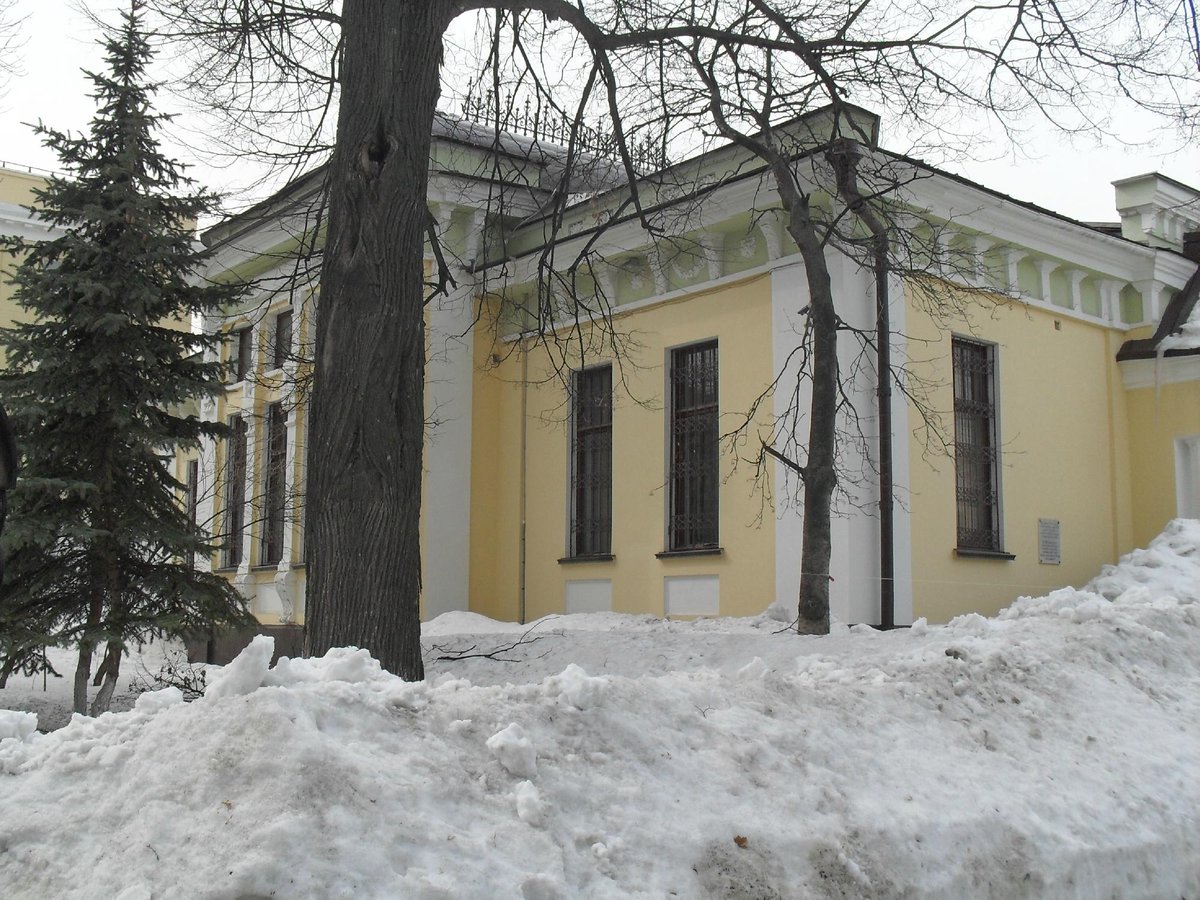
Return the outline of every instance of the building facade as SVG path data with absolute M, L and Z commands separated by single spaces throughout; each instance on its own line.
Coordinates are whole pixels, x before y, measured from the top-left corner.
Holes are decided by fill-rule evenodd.
M 422 515 L 424 618 L 459 609 L 521 622 L 552 613 L 607 610 L 661 616 L 748 615 L 798 596 L 801 528 L 798 482 L 785 462 L 761 463 L 761 444 L 806 431 L 807 384 L 796 376 L 808 297 L 804 269 L 768 173 L 733 147 L 721 147 L 645 179 L 643 201 L 655 218 L 654 237 L 626 210 L 613 167 L 596 158 L 575 175 L 575 197 L 558 218 L 549 213 L 562 163 L 562 149 L 445 117 L 435 127 L 428 203 L 457 289 L 427 306 L 426 472 Z M 1200 288 L 1188 235 L 1200 229 L 1200 192 L 1153 174 L 1115 183 L 1119 222 L 1101 226 L 1076 222 L 915 162 L 876 151 L 902 185 L 916 264 L 888 278 L 892 352 L 903 373 L 891 400 L 895 494 L 895 622 L 994 612 L 1018 597 L 1088 580 L 1105 563 L 1152 537 L 1172 516 L 1200 511 L 1200 362 L 1180 341 Z M 225 333 L 233 380 L 202 415 L 230 424 L 230 438 L 176 461 L 198 519 L 226 538 L 226 550 L 210 564 L 229 573 L 265 624 L 304 622 L 303 509 L 305 411 L 320 245 L 318 173 L 205 235 L 216 253 L 211 276 L 250 283 L 244 303 L 203 327 Z M 844 331 L 839 349 L 843 386 L 841 485 L 833 527 L 832 614 L 843 621 L 879 623 L 881 582 L 876 375 L 868 348 L 876 329 L 876 285 L 869 263 L 830 249 L 830 274 Z
M 62 232 L 31 214 L 28 209 L 35 201 L 34 190 L 45 185 L 44 174 L 30 168 L 10 167 L 0 163 L 0 236 L 19 238 L 35 241 L 56 237 Z M 9 280 L 14 267 L 19 261 L 6 253 L 0 253 L 0 325 L 6 327 L 12 323 L 25 320 L 25 315 L 13 298 L 13 287 Z

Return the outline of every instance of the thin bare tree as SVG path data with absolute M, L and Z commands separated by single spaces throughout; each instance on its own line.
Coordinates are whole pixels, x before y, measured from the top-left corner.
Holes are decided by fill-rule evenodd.
M 7 89 L 9 81 L 20 72 L 18 53 L 22 43 L 20 31 L 22 19 L 16 15 L 16 0 L 0 0 L 0 92 Z

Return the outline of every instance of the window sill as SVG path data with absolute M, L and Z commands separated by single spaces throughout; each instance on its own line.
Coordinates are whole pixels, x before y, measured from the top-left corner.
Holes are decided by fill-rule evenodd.
M 236 574 L 239 570 L 239 566 L 233 565 L 235 566 L 221 566 L 210 570 L 212 574 L 225 575 L 231 575 Z
M 656 559 L 679 558 L 707 556 L 716 556 L 723 555 L 724 551 L 723 547 L 706 547 L 702 548 L 663 551 L 655 554 Z
M 990 559 L 1006 561 L 1012 561 L 1016 559 L 1015 555 L 1001 550 L 990 550 L 966 548 L 957 548 L 953 551 L 958 558 L 975 558 Z
M 261 572 L 278 570 L 279 566 L 278 561 L 273 563 L 268 563 L 258 564 L 250 567 L 252 572 Z
M 557 560 L 558 564 L 572 564 L 585 563 L 610 562 L 615 560 L 615 555 L 610 553 L 608 554 L 594 554 L 564 557 Z

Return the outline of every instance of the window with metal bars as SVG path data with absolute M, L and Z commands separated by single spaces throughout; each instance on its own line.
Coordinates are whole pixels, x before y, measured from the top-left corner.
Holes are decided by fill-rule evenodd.
M 241 382 L 247 379 L 251 373 L 252 361 L 252 328 L 248 326 L 231 331 L 231 376 L 234 383 Z
M 279 313 L 275 318 L 273 334 L 273 344 L 272 365 L 274 369 L 280 369 L 290 357 L 291 349 L 293 322 L 293 310 L 287 309 Z
M 286 511 L 286 496 L 285 485 L 287 424 L 282 402 L 275 402 L 268 405 L 266 423 L 266 456 L 264 470 L 263 509 L 263 526 L 260 541 L 260 564 L 264 565 L 278 563 L 282 558 Z
M 670 413 L 668 550 L 675 551 L 715 548 L 719 542 L 718 363 L 716 340 L 672 350 L 670 360 Z
M 223 531 L 224 541 L 223 564 L 227 567 L 236 567 L 242 562 L 242 547 L 245 522 L 245 479 L 247 456 L 247 423 L 244 417 L 237 415 L 228 418 L 229 434 L 226 445 Z
M 611 553 L 612 509 L 612 367 L 607 365 L 574 372 L 572 378 L 572 417 L 570 557 L 606 555 Z
M 1000 506 L 1000 487 L 995 345 L 954 337 L 952 343 L 954 397 L 957 545 L 960 550 L 1003 552 Z
M 185 510 L 190 534 L 197 534 L 199 491 L 199 460 L 188 460 L 186 464 L 185 499 Z M 194 568 L 195 560 L 195 554 L 192 550 L 187 553 L 187 568 Z

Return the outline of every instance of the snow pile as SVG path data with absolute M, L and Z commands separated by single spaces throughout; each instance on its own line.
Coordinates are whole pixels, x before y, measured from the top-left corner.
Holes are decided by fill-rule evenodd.
M 0 709 L 0 741 L 13 738 L 23 740 L 29 737 L 37 730 L 37 714 L 29 712 Z
M 36 727 L 45 730 L 53 730 L 68 724 L 72 715 L 73 676 L 79 655 L 75 649 L 47 648 L 46 655 L 53 669 L 66 677 L 11 675 L 5 688 L 0 691 L 0 706 L 32 712 L 37 715 Z M 139 685 L 149 685 L 162 670 L 186 665 L 186 650 L 182 643 L 155 641 L 134 649 L 131 657 L 124 659 L 111 707 L 115 711 L 125 711 L 133 708 L 141 693 Z M 99 688 L 88 683 L 89 707 Z
M 359 650 L 335 650 L 321 660 L 284 660 L 269 670 L 270 642 L 257 643 L 216 677 L 203 700 L 186 705 L 177 691 L 147 695 L 129 712 L 75 720 L 51 735 L 21 731 L 0 742 L 0 887 L 4 896 L 234 897 L 248 895 L 344 897 L 987 897 L 1200 897 L 1200 601 L 1200 524 L 1176 523 L 1146 551 L 1129 556 L 1088 587 L 1020 601 L 993 620 L 975 616 L 890 634 L 843 629 L 827 639 L 781 634 L 772 618 L 685 625 L 618 616 L 559 617 L 532 630 L 544 640 L 512 646 L 528 629 L 455 614 L 470 635 L 436 621 L 428 631 L 429 681 L 406 685 Z
M 1129 590 L 1143 587 L 1153 595 L 1173 596 L 1182 600 L 1200 601 L 1200 519 L 1176 519 L 1168 524 L 1164 531 L 1147 548 L 1136 550 L 1122 558 L 1117 565 L 1104 567 L 1100 574 L 1086 588 L 1113 601 Z

